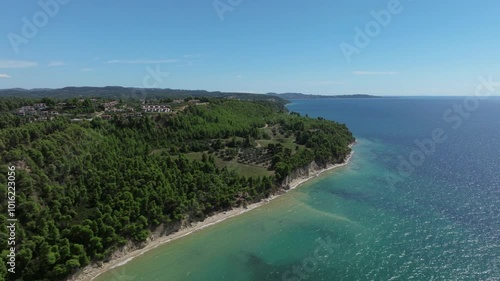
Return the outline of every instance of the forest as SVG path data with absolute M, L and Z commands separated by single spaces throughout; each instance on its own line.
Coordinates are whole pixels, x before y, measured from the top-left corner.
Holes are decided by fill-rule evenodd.
M 355 141 L 346 125 L 320 118 L 311 118 L 287 111 L 282 102 L 267 100 L 249 101 L 209 97 L 204 105 L 191 105 L 175 114 L 146 114 L 138 118 L 114 118 L 107 120 L 96 118 L 90 121 L 73 122 L 61 115 L 48 122 L 25 122 L 11 111 L 22 105 L 41 100 L 34 98 L 0 98 L 0 224 L 7 225 L 8 218 L 7 201 L 9 168 L 15 167 L 16 235 L 16 274 L 8 273 L 6 264 L 9 247 L 6 242 L 1 244 L 2 260 L 0 267 L 0 280 L 62 280 L 90 263 L 109 259 L 112 253 L 129 241 L 144 242 L 159 225 L 199 221 L 212 214 L 261 200 L 281 190 L 285 178 L 296 169 L 303 167 L 314 161 L 320 166 L 342 162 L 350 152 L 349 144 Z M 7 227 L 0 230 L 1 241 L 6 241 L 9 235 Z

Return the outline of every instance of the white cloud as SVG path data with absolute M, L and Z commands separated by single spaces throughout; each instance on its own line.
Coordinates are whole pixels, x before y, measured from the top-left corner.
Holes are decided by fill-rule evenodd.
M 138 60 L 111 60 L 106 62 L 109 64 L 155 64 L 174 63 L 179 61 L 176 59 L 172 59 L 156 60 L 140 59 Z
M 1 74 L 0 72 L 0 78 L 10 78 L 12 77 L 6 74 Z
M 66 65 L 65 62 L 61 61 L 53 61 L 49 63 L 48 66 L 51 67 L 62 66 Z
M 375 71 L 353 71 L 352 74 L 357 75 L 398 75 L 399 73 L 400 72 L 386 71 L 379 72 Z
M 92 68 L 82 68 L 81 71 L 84 72 L 89 72 L 93 70 Z
M 24 68 L 35 67 L 39 64 L 37 62 L 29 61 L 24 61 L 6 60 L 0 60 L 0 68 Z

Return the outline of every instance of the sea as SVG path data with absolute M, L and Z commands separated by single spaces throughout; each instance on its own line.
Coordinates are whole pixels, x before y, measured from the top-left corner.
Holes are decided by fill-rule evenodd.
M 500 280 L 500 98 L 448 97 L 385 97 L 381 98 L 350 98 L 295 100 L 287 106 L 289 110 L 314 118 L 320 117 L 346 124 L 358 139 L 349 165 L 324 173 L 263 206 L 159 247 L 99 276 L 95 281 L 156 281 L 213 281 L 218 280 L 247 281 L 394 280 Z

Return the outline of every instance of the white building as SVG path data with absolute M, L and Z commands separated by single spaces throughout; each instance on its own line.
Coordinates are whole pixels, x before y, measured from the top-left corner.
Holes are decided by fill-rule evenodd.
M 142 106 L 143 111 L 147 113 L 169 113 L 172 111 L 170 107 L 166 105 L 146 105 Z

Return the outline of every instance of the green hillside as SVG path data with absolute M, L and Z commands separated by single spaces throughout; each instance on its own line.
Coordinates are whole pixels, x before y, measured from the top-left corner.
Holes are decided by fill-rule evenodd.
M 350 151 L 349 144 L 355 140 L 345 125 L 321 119 L 313 119 L 285 112 L 281 104 L 270 101 L 241 101 L 229 99 L 209 99 L 201 105 L 189 105 L 172 114 L 145 114 L 139 117 L 125 117 L 115 116 L 107 121 L 97 115 L 90 121 L 71 122 L 69 117 L 62 114 L 46 122 L 35 121 L 14 115 L 11 109 L 34 101 L 18 99 L 2 106 L 8 109 L 0 114 L 0 196 L 3 202 L 7 196 L 7 175 L 10 167 L 15 166 L 16 208 L 17 227 L 16 232 L 16 274 L 7 274 L 6 266 L 8 247 L 4 242 L 1 246 L 3 261 L 0 265 L 0 277 L 15 280 L 60 280 L 91 262 L 109 258 L 112 252 L 129 241 L 143 241 L 148 238 L 151 230 L 161 224 L 170 224 L 181 221 L 199 221 L 214 213 L 261 200 L 280 189 L 282 180 L 295 169 L 315 161 L 321 165 L 343 161 Z M 3 226 L 7 224 L 7 204 L 1 203 L 0 219 Z M 1 241 L 9 236 L 5 227 L 0 230 Z

